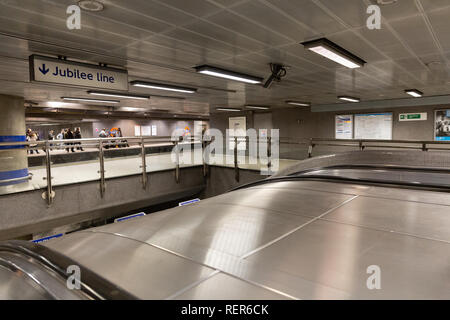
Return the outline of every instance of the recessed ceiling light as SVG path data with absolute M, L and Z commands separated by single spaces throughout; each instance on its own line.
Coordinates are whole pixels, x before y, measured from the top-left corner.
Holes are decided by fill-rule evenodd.
M 206 65 L 202 65 L 204 66 L 199 66 L 195 67 L 196 71 L 199 73 L 222 78 L 253 84 L 258 84 L 263 82 L 263 78 L 261 78 L 236 72 L 223 69 Z
M 108 92 L 100 91 L 88 91 L 87 93 L 92 95 L 103 96 L 114 97 L 128 99 L 147 100 L 149 100 L 151 96 L 135 95 L 119 93 Z
M 216 108 L 217 111 L 222 111 L 237 112 L 242 111 L 241 109 L 233 108 Z
M 120 103 L 120 101 L 114 100 L 105 100 L 93 99 L 85 98 L 67 97 L 63 97 L 61 98 L 62 100 L 71 101 L 90 102 L 95 103 L 104 103 L 115 104 Z
M 293 101 L 289 100 L 291 101 L 286 101 L 287 104 L 299 106 L 305 107 L 309 107 L 310 105 L 310 103 L 297 101 Z
M 133 86 L 147 88 L 153 89 L 170 91 L 186 93 L 196 93 L 197 89 L 185 87 L 170 85 L 154 83 L 150 82 L 140 81 L 132 81 L 129 83 Z
M 249 109 L 264 110 L 269 110 L 270 108 L 271 107 L 263 106 L 251 105 L 247 105 L 244 107 Z
M 359 68 L 363 66 L 366 62 L 360 58 L 346 50 L 329 40 L 325 38 L 314 40 L 301 43 L 307 49 L 318 54 L 335 62 L 349 68 Z
M 78 1 L 78 6 L 82 9 L 86 11 L 94 12 L 98 12 L 103 10 L 104 9 L 104 5 L 100 2 L 95 0 L 80 0 L 82 1 Z
M 393 4 L 397 2 L 397 0 L 377 0 L 377 2 L 376 0 L 377 4 L 382 5 L 386 5 Z
M 360 102 L 360 98 L 358 98 L 347 96 L 339 96 L 338 99 L 350 102 L 354 102 L 355 103 Z
M 405 90 L 405 94 L 406 93 L 412 96 L 418 98 L 416 97 L 421 97 L 423 96 L 423 92 L 420 91 L 416 89 L 407 89 L 409 90 Z

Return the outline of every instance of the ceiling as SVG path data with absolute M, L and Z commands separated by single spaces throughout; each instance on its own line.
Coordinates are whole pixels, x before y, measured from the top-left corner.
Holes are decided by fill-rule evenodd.
M 338 103 L 336 96 L 347 95 L 359 97 L 364 101 L 405 98 L 404 89 L 416 88 L 424 92 L 426 96 L 449 94 L 450 24 L 450 0 L 400 0 L 396 3 L 381 6 L 382 26 L 380 30 L 370 30 L 366 27 L 367 7 L 375 1 L 368 0 L 113 0 L 103 0 L 104 10 L 97 13 L 82 11 L 81 31 L 66 29 L 67 7 L 77 1 L 63 0 L 0 0 L 0 93 L 20 95 L 43 106 L 45 101 L 58 101 L 63 96 L 87 97 L 85 89 L 29 83 L 28 58 L 29 54 L 63 55 L 71 59 L 124 67 L 129 70 L 130 80 L 144 80 L 198 87 L 199 91 L 194 95 L 169 93 L 148 89 L 130 88 L 130 92 L 183 98 L 152 97 L 149 101 L 122 101 L 120 107 L 167 110 L 171 113 L 191 115 L 207 115 L 218 107 L 241 107 L 246 104 L 268 105 L 277 108 L 287 107 L 284 100 L 298 100 L 309 101 L 316 105 Z M 269 89 L 197 74 L 192 67 L 207 64 L 266 78 L 269 76 L 269 65 L 272 61 L 289 66 L 288 73 L 281 83 L 276 83 Z M 363 68 L 350 70 L 306 50 L 299 42 L 325 37 L 368 62 Z

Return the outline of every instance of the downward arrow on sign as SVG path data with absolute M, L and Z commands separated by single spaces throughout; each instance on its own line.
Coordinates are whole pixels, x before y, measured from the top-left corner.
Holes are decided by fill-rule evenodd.
M 47 69 L 45 64 L 43 64 L 42 67 L 39 68 L 39 70 L 40 70 L 42 74 L 46 75 L 50 70 L 48 67 Z

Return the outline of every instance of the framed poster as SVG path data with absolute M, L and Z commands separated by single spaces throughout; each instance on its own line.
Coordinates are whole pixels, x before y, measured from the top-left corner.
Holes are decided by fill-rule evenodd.
M 336 115 L 335 120 L 335 139 L 353 139 L 353 115 Z
M 230 137 L 229 146 L 230 150 L 234 150 L 234 144 L 235 142 L 234 137 L 238 136 L 238 150 L 246 150 L 246 117 L 230 117 L 229 120 L 229 133 Z
M 140 127 L 142 128 L 142 136 L 151 136 L 151 127 L 149 126 L 144 126 Z
M 141 136 L 141 126 L 136 126 L 134 127 L 135 131 L 135 136 Z
M 446 109 L 448 110 L 436 110 L 435 113 L 435 140 L 438 141 L 450 141 L 450 109 Z
M 369 114 L 359 114 L 355 115 L 355 139 L 363 139 L 386 140 L 392 140 L 393 122 L 393 113 L 371 113 Z
M 157 127 L 156 125 L 152 125 L 151 128 L 151 135 L 153 136 L 157 136 Z

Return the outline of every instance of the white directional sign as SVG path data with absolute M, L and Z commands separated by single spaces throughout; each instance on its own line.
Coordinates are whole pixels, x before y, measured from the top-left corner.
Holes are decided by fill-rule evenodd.
M 128 72 L 124 70 L 113 68 L 75 62 L 35 55 L 29 57 L 30 65 L 30 73 L 31 81 L 44 82 L 49 83 L 78 86 L 126 91 L 128 88 Z

